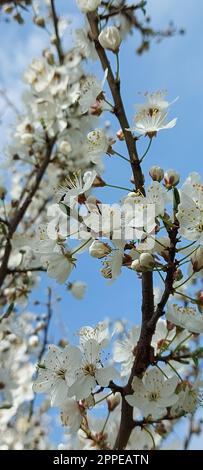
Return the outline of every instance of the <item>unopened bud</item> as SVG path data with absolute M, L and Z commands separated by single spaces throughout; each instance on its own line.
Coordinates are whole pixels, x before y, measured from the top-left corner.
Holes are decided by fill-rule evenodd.
M 197 295 L 197 299 L 199 304 L 201 305 L 199 306 L 203 306 L 203 290 L 199 290 L 201 291 L 198 291 L 196 295 Z
M 13 9 L 13 5 L 7 4 L 7 2 L 4 6 L 3 4 L 3 9 L 4 13 L 8 14 L 12 13 Z
M 39 344 L 39 339 L 37 335 L 31 335 L 28 340 L 28 343 L 29 347 L 37 347 Z
M 25 134 L 24 132 L 21 136 L 21 140 L 24 146 L 25 145 L 31 146 L 34 142 L 34 138 L 32 134 L 27 132 Z
M 114 396 L 107 399 L 108 409 L 109 412 L 115 411 L 114 410 L 120 403 L 120 394 L 118 393 L 117 392 Z
M 118 132 L 117 130 L 116 136 L 117 134 L 117 138 L 121 141 L 125 140 L 125 137 L 123 132 L 121 128 Z
M 199 272 L 202 268 L 203 270 L 203 247 L 199 247 L 193 254 L 191 257 L 191 260 L 194 273 L 195 272 Z
M 173 277 L 175 281 L 179 281 L 183 278 L 183 274 L 181 270 L 182 269 L 177 269 L 174 273 Z
M 94 104 L 90 106 L 90 111 L 89 109 L 90 114 L 95 116 L 99 116 L 101 115 L 103 110 L 102 108 L 103 106 L 102 101 L 98 101 L 98 99 Z
M 178 173 L 173 169 L 168 169 L 164 174 L 164 183 L 167 189 L 169 189 L 175 186 L 179 183 L 180 177 L 179 173 Z
M 49 65 L 54 65 L 55 62 L 54 55 L 49 49 L 45 49 L 43 52 L 43 54 L 47 61 Z
M 152 166 L 149 171 L 149 174 L 154 182 L 155 181 L 161 182 L 164 176 L 164 172 L 162 168 L 158 166 Z
M 148 253 L 143 253 L 140 255 L 139 262 L 141 267 L 147 269 L 153 269 L 155 265 L 155 260 L 152 254 Z
M 17 24 L 24 24 L 24 22 L 23 18 L 20 13 L 17 13 L 13 15 L 13 19 L 19 23 Z
M 72 150 L 72 148 L 70 144 L 67 140 L 63 140 L 59 145 L 59 150 L 63 155 L 67 156 Z
M 41 16 L 36 16 L 33 18 L 33 22 L 38 26 L 44 28 L 45 26 L 45 21 L 43 17 Z
M 122 38 L 121 40 L 121 38 L 120 33 L 117 27 L 113 26 L 108 26 L 104 28 L 99 35 L 98 39 L 102 47 L 105 49 L 111 50 L 113 52 L 118 53 Z
M 53 34 L 50 39 L 51 44 L 53 45 L 57 45 L 58 41 L 56 35 Z
M 140 265 L 139 260 L 134 260 L 131 265 L 131 269 L 137 272 L 142 272 L 142 269 Z

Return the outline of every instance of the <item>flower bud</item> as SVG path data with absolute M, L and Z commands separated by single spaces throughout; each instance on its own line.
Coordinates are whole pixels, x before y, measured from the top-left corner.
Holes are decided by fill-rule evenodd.
M 7 3 L 4 5 L 3 4 L 3 9 L 4 13 L 8 14 L 12 13 L 14 7 L 12 7 L 14 6 Z
M 179 183 L 180 177 L 179 173 L 172 169 L 168 169 L 164 174 L 164 183 L 166 187 L 167 188 L 169 189 L 175 186 Z
M 173 277 L 175 281 L 179 281 L 183 278 L 183 274 L 181 270 L 182 269 L 177 269 L 174 273 Z
M 125 137 L 123 132 L 121 128 L 118 132 L 117 130 L 116 136 L 117 134 L 117 138 L 121 141 L 125 140 Z
M 37 347 L 39 344 L 39 339 L 37 335 L 31 335 L 28 340 L 28 343 L 29 347 L 34 348 L 32 347 Z
M 111 251 L 111 249 L 109 245 L 98 240 L 94 240 L 89 248 L 89 254 L 93 257 L 100 259 L 108 255 Z
M 118 28 L 114 26 L 109 26 L 111 27 L 105 27 L 101 32 L 99 35 L 98 39 L 102 47 L 106 49 L 110 50 L 116 53 L 120 50 L 119 49 L 121 42 L 121 37 Z
M 197 299 L 200 306 L 203 307 L 203 290 L 199 290 L 196 295 L 197 295 Z
M 191 260 L 194 273 L 195 272 L 199 272 L 203 267 L 203 248 L 202 246 L 198 248 L 197 249 L 193 254 L 191 257 Z
M 52 45 L 57 45 L 58 42 L 57 37 L 54 33 L 50 38 L 50 41 Z
M 109 412 L 115 411 L 114 410 L 120 403 L 120 394 L 118 393 L 117 392 L 114 396 L 107 399 L 108 409 Z
M 100 116 L 102 114 L 103 108 L 102 110 L 103 106 L 102 101 L 98 101 L 98 99 L 94 104 L 90 106 L 90 111 L 89 109 L 90 114 L 96 116 Z
M 24 20 L 20 13 L 16 12 L 18 13 L 16 13 L 13 15 L 13 19 L 19 23 L 17 24 L 24 24 Z
M 45 26 L 45 21 L 43 17 L 41 16 L 36 16 L 33 18 L 33 22 L 38 26 L 44 28 Z
M 82 12 L 86 13 L 94 11 L 100 6 L 101 2 L 101 0 L 76 0 L 78 7 Z
M 59 146 L 59 150 L 62 154 L 66 156 L 67 155 L 72 151 L 72 148 L 70 144 L 67 140 L 63 140 L 63 142 L 62 140 Z
M 21 136 L 21 140 L 23 145 L 27 145 L 29 146 L 33 144 L 34 140 L 34 138 L 32 134 L 27 132 L 23 133 Z
M 131 265 L 131 269 L 137 272 L 142 272 L 142 269 L 140 265 L 139 260 L 134 260 Z
M 43 55 L 46 59 L 49 65 L 54 65 L 55 62 L 54 55 L 51 51 L 51 50 L 47 48 L 48 49 L 44 49 L 43 54 Z
M 141 268 L 149 269 L 153 269 L 155 265 L 155 260 L 152 254 L 148 253 L 142 253 L 140 256 L 139 261 Z
M 158 166 L 152 166 L 149 171 L 149 174 L 154 182 L 155 181 L 161 182 L 164 176 L 164 172 L 162 168 Z

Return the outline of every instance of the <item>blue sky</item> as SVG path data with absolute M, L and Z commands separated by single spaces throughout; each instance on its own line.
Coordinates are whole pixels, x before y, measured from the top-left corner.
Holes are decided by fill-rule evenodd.
M 157 45 L 153 42 L 150 52 L 138 57 L 134 52 L 140 43 L 137 33 L 121 46 L 121 76 L 122 92 L 128 115 L 131 122 L 134 111 L 134 103 L 139 102 L 141 98 L 138 93 L 163 89 L 168 89 L 169 101 L 179 95 L 179 99 L 171 109 L 171 117 L 178 117 L 177 126 L 172 130 L 160 133 L 153 143 L 152 148 L 142 167 L 147 175 L 151 165 L 158 164 L 165 169 L 174 168 L 181 173 L 183 181 L 190 171 L 202 172 L 203 98 L 203 56 L 202 52 L 203 34 L 202 24 L 203 18 L 203 0 L 148 0 L 148 11 L 152 18 L 152 25 L 158 29 L 165 28 L 171 19 L 179 28 L 184 27 L 187 35 L 168 39 Z M 53 282 L 48 283 L 53 286 L 56 295 L 63 299 L 56 309 L 50 334 L 50 341 L 56 340 L 56 332 L 59 327 L 60 335 L 68 334 L 71 340 L 74 331 L 85 324 L 94 324 L 106 317 L 117 318 L 127 317 L 132 323 L 139 321 L 140 301 L 139 282 L 135 274 L 123 269 L 123 274 L 115 283 L 110 285 L 99 274 L 100 262 L 83 255 L 79 258 L 79 263 L 70 280 L 82 280 L 88 283 L 87 292 L 84 301 L 77 301 L 62 287 Z M 6 24 L 0 22 L 1 38 L 7 38 L 0 52 L 0 88 L 6 88 L 10 97 L 19 105 L 19 96 L 23 88 L 21 78 L 24 70 L 34 56 L 39 56 L 42 48 L 46 46 L 47 36 L 44 31 L 35 27 L 28 18 L 24 27 L 14 23 Z M 131 172 L 127 164 L 121 160 L 106 160 L 105 180 L 113 184 L 128 185 Z M 65 38 L 65 47 L 68 48 L 74 26 L 81 23 L 82 17 L 78 15 L 74 0 L 60 1 L 56 2 L 64 12 L 64 5 L 68 4 L 65 14 L 72 14 L 73 24 Z M 111 202 L 117 202 L 124 193 L 120 191 L 104 189 L 101 195 L 105 203 L 110 198 Z M 47 281 L 43 280 L 38 289 L 33 295 L 33 299 L 39 298 L 43 299 Z M 96 71 L 102 76 L 100 65 L 97 62 Z M 9 111 L 5 116 L 7 123 L 11 117 Z M 199 440 L 194 440 L 194 445 L 200 448 Z M 5 144 L 6 138 L 4 135 L 1 146 Z M 117 130 L 117 125 L 114 121 L 113 129 Z M 95 66 L 90 66 L 90 70 L 95 70 Z

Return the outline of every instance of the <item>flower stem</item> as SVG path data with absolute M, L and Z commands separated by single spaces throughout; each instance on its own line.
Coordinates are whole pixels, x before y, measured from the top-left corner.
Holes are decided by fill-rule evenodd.
M 177 290 L 178 289 L 188 282 L 193 276 L 194 275 L 194 271 L 186 280 L 177 286 Z
M 174 368 L 170 362 L 166 363 L 168 364 L 170 368 L 171 368 L 181 381 L 182 383 L 183 381 L 183 379 L 182 378 L 175 368 L 175 366 Z
M 130 192 L 132 192 L 132 189 L 131 189 L 124 187 L 121 186 L 108 184 L 106 182 L 105 186 L 112 188 L 114 188 L 124 190 Z
M 91 236 L 89 239 L 85 241 L 85 243 L 76 248 L 73 252 L 71 252 L 72 257 L 74 254 L 75 254 L 87 245 L 92 239 Z
M 184 342 L 191 338 L 192 337 L 192 333 L 190 333 L 187 337 L 180 342 L 175 349 L 174 348 L 173 355 L 179 348 L 180 350 L 180 348 Z
M 116 81 L 119 82 L 120 80 L 120 69 L 119 58 L 119 54 L 117 51 L 116 56 Z
M 147 427 L 143 426 L 143 430 L 149 434 L 152 440 L 153 445 L 153 449 L 157 448 L 156 447 L 154 438 L 152 434 Z
M 142 162 L 147 154 L 151 146 L 152 142 L 152 137 L 149 142 L 148 146 L 146 150 L 142 156 L 139 160 L 139 163 L 143 163 Z
M 113 154 L 114 154 L 118 156 L 129 163 L 130 163 L 130 159 L 129 159 L 125 157 L 121 154 L 113 149 Z

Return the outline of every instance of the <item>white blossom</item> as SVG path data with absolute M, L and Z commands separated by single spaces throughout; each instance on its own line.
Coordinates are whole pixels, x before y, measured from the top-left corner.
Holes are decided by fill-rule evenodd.
M 196 334 L 203 332 L 203 318 L 202 314 L 200 314 L 197 308 L 198 307 L 186 307 L 180 306 L 176 304 L 169 304 L 168 306 L 168 310 L 166 316 L 167 320 L 176 325 L 182 328 L 184 328 L 193 333 L 198 333 Z
M 94 11 L 100 6 L 101 2 L 101 0 L 76 0 L 78 7 L 82 12 L 87 13 L 93 11 Z
M 80 366 L 76 372 L 77 379 L 69 389 L 68 392 L 69 396 L 75 395 L 78 400 L 83 399 L 88 397 L 95 388 L 97 386 L 106 387 L 109 385 L 110 381 L 117 377 L 118 373 L 116 371 L 113 366 L 102 366 L 100 354 L 101 354 L 101 346 L 96 340 L 92 339 L 91 340 L 85 341 L 85 343 L 81 345 L 82 351 L 81 362 Z
M 53 345 L 49 345 L 49 350 L 42 363 L 43 364 L 39 364 L 38 375 L 33 385 L 34 392 L 41 393 L 48 393 L 50 396 L 52 406 L 60 406 L 68 396 L 68 387 L 74 382 L 76 370 L 79 366 L 81 357 L 79 349 L 76 347 L 69 345 L 63 350 Z
M 134 391 L 132 395 L 127 395 L 126 398 L 127 402 L 132 406 L 134 406 L 140 409 L 144 417 L 148 417 L 149 416 L 155 419 L 162 417 L 167 414 L 167 408 L 173 405 L 177 402 L 178 398 L 177 394 L 175 392 L 178 382 L 177 376 L 173 376 L 173 377 L 169 379 L 165 379 L 163 373 L 155 367 L 146 372 L 142 380 L 136 377 L 134 377 L 132 384 L 133 391 Z

